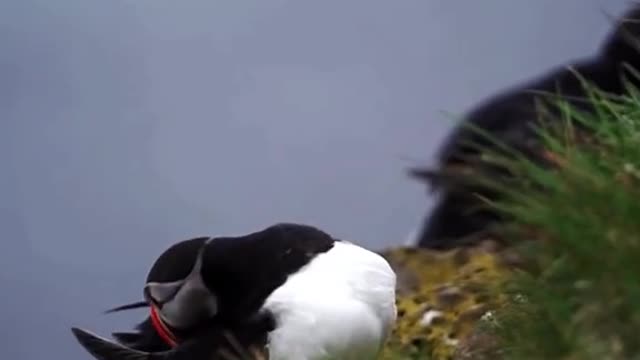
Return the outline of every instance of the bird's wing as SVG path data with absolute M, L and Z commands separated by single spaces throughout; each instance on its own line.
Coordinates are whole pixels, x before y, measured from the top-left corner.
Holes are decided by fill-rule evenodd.
M 154 360 L 167 359 L 159 353 L 158 355 L 135 350 L 116 343 L 85 330 L 79 328 L 73 327 L 72 332 L 80 344 L 92 355 L 99 360 Z

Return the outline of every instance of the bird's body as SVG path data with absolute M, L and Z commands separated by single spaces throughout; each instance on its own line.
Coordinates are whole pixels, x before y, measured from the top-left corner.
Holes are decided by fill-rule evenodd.
M 350 360 L 371 359 L 378 353 L 393 325 L 396 317 L 395 298 L 395 275 L 386 261 L 379 255 L 347 242 L 336 242 L 333 248 L 326 253 L 319 255 L 305 268 L 290 277 L 284 285 L 277 289 L 267 298 L 264 307 L 274 315 L 276 322 L 282 324 L 269 334 L 269 348 L 270 358 L 274 360 L 307 360 L 326 359 L 328 355 L 338 359 Z
M 358 360 L 375 359 L 396 320 L 395 290 L 396 276 L 389 264 L 382 256 L 349 242 L 336 239 L 314 227 L 295 224 L 278 224 L 248 235 L 236 237 L 196 238 L 178 243 L 163 253 L 152 267 L 145 288 L 145 298 L 152 310 L 152 316 L 138 327 L 139 333 L 117 333 L 118 344 L 102 339 L 82 330 L 74 329 L 75 336 L 93 355 L 102 360 L 122 360 L 125 353 L 130 360 L 157 359 L 176 360 L 186 356 L 194 360 L 215 359 L 225 340 L 221 334 L 229 330 L 243 346 L 260 348 L 267 351 L 270 360 Z

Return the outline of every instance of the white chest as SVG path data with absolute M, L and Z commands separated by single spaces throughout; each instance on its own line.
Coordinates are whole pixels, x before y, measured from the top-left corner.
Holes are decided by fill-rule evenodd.
M 319 255 L 308 265 L 300 271 L 288 278 L 287 282 L 267 298 L 264 307 L 273 313 L 278 326 L 269 336 L 269 351 L 271 360 L 323 360 L 327 359 L 356 360 L 374 359 L 389 333 L 396 319 L 395 295 L 396 276 L 386 260 L 377 254 L 346 242 L 337 242 L 329 252 Z

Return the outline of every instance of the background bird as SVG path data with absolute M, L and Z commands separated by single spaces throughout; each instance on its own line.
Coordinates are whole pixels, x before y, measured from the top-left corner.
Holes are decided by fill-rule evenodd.
M 438 203 L 425 221 L 417 239 L 418 246 L 434 249 L 446 249 L 476 244 L 490 233 L 494 237 L 493 226 L 505 221 L 497 212 L 486 206 L 486 199 L 497 199 L 495 192 L 472 181 L 480 175 L 492 178 L 510 176 L 505 169 L 485 160 L 486 149 L 499 150 L 492 141 L 468 126 L 470 125 L 480 129 L 495 139 L 541 164 L 554 165 L 542 148 L 535 128 L 545 122 L 553 122 L 559 120 L 558 111 L 553 106 L 545 105 L 543 98 L 559 96 L 581 111 L 593 111 L 584 81 L 609 94 L 618 95 L 626 91 L 625 80 L 640 86 L 640 80 L 631 73 L 627 67 L 640 70 L 640 55 L 637 38 L 640 33 L 640 6 L 636 4 L 620 18 L 597 54 L 589 58 L 576 61 L 568 67 L 557 68 L 526 83 L 494 95 L 467 114 L 460 125 L 445 140 L 439 152 L 435 169 L 412 169 L 411 175 L 426 183 L 430 189 L 439 195 Z

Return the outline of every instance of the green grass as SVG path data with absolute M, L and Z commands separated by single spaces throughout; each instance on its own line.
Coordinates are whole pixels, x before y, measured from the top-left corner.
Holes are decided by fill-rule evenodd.
M 512 293 L 515 301 L 497 313 L 496 320 L 486 328 L 498 335 L 501 342 L 500 351 L 504 359 L 583 359 L 587 360 L 640 359 L 640 92 L 630 85 L 625 96 L 611 96 L 585 84 L 589 90 L 589 100 L 595 107 L 595 113 L 584 113 L 571 108 L 566 102 L 556 99 L 553 103 L 560 111 L 554 126 L 540 127 L 544 147 L 557 162 L 558 167 L 544 168 L 522 157 L 495 155 L 493 161 L 508 167 L 516 177 L 507 181 L 490 180 L 487 184 L 496 187 L 505 198 L 492 205 L 512 217 L 513 222 L 502 229 L 528 263 L 527 271 L 517 272 L 504 291 Z

